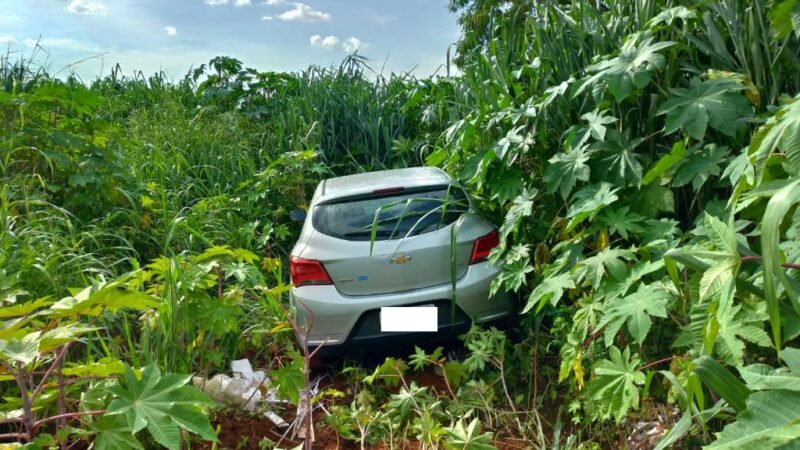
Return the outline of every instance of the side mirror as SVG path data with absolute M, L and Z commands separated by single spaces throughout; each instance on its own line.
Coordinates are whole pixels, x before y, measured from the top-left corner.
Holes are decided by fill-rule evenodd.
M 306 211 L 305 211 L 301 209 L 293 209 L 295 210 L 290 211 L 289 215 L 290 219 L 294 222 L 301 222 L 305 221 L 306 217 Z

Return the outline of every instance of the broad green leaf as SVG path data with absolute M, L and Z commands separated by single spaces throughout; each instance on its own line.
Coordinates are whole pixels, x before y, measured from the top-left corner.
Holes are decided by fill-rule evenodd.
M 722 170 L 721 165 L 729 153 L 729 148 L 722 146 L 718 146 L 715 144 L 708 144 L 699 151 L 693 153 L 679 165 L 672 180 L 672 187 L 679 187 L 691 183 L 693 188 L 697 191 L 711 177 L 719 176 Z
M 500 229 L 501 242 L 504 242 L 511 233 L 518 228 L 522 218 L 531 215 L 533 206 L 533 200 L 538 192 L 536 189 L 529 190 L 525 188 L 520 195 L 515 198 L 513 204 L 506 214 L 504 221 Z
M 90 423 L 89 427 L 96 435 L 93 441 L 93 447 L 100 450 L 137 449 L 143 450 L 144 448 L 134 436 L 124 417 L 120 416 L 106 416 L 99 416 Z
M 716 348 L 719 354 L 730 364 L 740 366 L 743 362 L 745 346 L 745 341 L 767 348 L 772 346 L 769 336 L 762 328 L 762 321 L 758 318 L 751 319 L 744 313 L 740 313 L 742 306 L 736 305 L 723 312 L 721 307 L 716 316 L 717 321 Z
M 482 433 L 479 419 L 475 418 L 467 426 L 461 418 L 451 427 L 444 428 L 447 434 L 444 445 L 446 450 L 498 450 L 492 443 L 493 433 L 489 432 Z
M 196 408 L 185 405 L 176 405 L 169 409 L 169 413 L 172 420 L 180 427 L 199 436 L 204 440 L 213 441 L 217 438 L 216 434 L 209 422 L 209 418 L 207 413 Z
M 775 115 L 769 118 L 766 123 L 757 130 L 751 140 L 748 151 L 755 169 L 755 173 L 758 183 L 762 179 L 768 158 L 776 152 L 782 152 L 786 154 L 786 159 L 796 172 L 800 171 L 800 102 L 796 96 L 792 102 L 781 107 Z
M 629 202 L 633 210 L 647 217 L 659 217 L 665 212 L 674 215 L 675 209 L 675 197 L 671 189 L 667 186 L 661 185 L 657 183 L 652 183 L 643 187 L 632 195 Z
M 234 253 L 229 246 L 212 246 L 207 249 L 202 253 L 193 258 L 197 261 L 205 261 L 217 258 L 221 256 L 229 257 L 233 257 Z
M 640 235 L 641 242 L 644 244 L 659 240 L 664 240 L 669 241 L 675 238 L 681 232 L 678 221 L 665 218 L 657 220 L 655 219 L 647 219 L 644 223 L 643 227 L 644 229 Z
M 621 49 L 619 55 L 589 66 L 587 70 L 593 74 L 583 82 L 577 90 L 575 96 L 579 95 L 588 87 L 593 85 L 598 81 L 605 81 L 607 87 L 618 103 L 622 102 L 626 98 L 633 92 L 634 88 L 642 89 L 648 85 L 652 77 L 652 72 L 664 67 L 664 57 L 658 52 L 673 45 L 675 42 L 659 42 L 653 43 L 654 38 L 648 37 L 638 42 L 638 38 L 630 38 L 626 40 Z
M 598 418 L 613 418 L 620 423 L 627 415 L 629 410 L 638 408 L 639 400 L 639 386 L 645 384 L 645 374 L 639 370 L 640 360 L 638 356 L 631 356 L 629 347 L 623 352 L 613 345 L 609 350 L 609 359 L 602 360 L 595 364 L 593 368 L 596 378 L 587 385 L 584 396 L 592 400 L 597 411 Z
M 38 356 L 40 343 L 39 336 L 40 332 L 33 332 L 20 339 L 4 340 L 0 340 L 0 356 L 4 359 L 16 362 L 25 365 L 32 363 Z
M 548 193 L 559 191 L 563 198 L 567 198 L 575 186 L 578 181 L 588 181 L 590 174 L 590 168 L 587 164 L 590 157 L 590 153 L 584 145 L 565 153 L 558 153 L 549 159 L 544 175 L 544 179 L 548 189 Z
M 70 364 L 62 370 L 64 376 L 86 377 L 109 377 L 113 375 L 119 375 L 123 374 L 125 370 L 125 366 L 123 362 L 113 357 L 107 357 L 94 362 L 83 364 Z
M 600 286 L 601 281 L 606 278 L 606 274 L 610 274 L 615 278 L 619 280 L 623 279 L 626 274 L 626 266 L 623 260 L 629 260 L 633 258 L 633 252 L 630 250 L 607 247 L 593 256 L 581 261 L 578 271 L 578 279 L 583 279 L 585 285 L 586 283 L 596 289 Z
M 161 305 L 151 296 L 142 292 L 131 291 L 126 288 L 126 282 L 135 274 L 131 273 L 121 277 L 114 281 L 87 287 L 70 297 L 66 297 L 54 303 L 49 310 L 49 314 L 56 317 L 61 317 L 85 314 L 85 315 L 96 316 L 105 310 L 114 312 L 122 308 L 138 309 L 139 310 L 155 308 Z
M 0 319 L 2 319 L 27 315 L 41 308 L 51 305 L 54 302 L 47 297 L 41 298 L 29 302 L 19 303 L 13 305 L 0 308 Z
M 737 249 L 737 244 L 733 227 L 706 213 L 703 220 L 704 226 L 707 236 L 716 250 L 708 252 L 700 252 L 696 254 L 710 263 L 710 267 L 705 270 L 700 281 L 699 296 L 701 302 L 712 298 L 719 299 L 719 309 L 718 314 L 725 315 L 732 304 L 735 284 L 741 262 L 741 258 Z
M 612 184 L 604 182 L 598 185 L 590 185 L 578 191 L 572 196 L 571 203 L 567 216 L 570 220 L 567 226 L 567 231 L 570 231 L 585 220 L 594 218 L 601 210 L 617 201 L 619 197 L 615 194 L 620 188 L 612 188 Z
M 427 366 L 431 364 L 431 360 L 439 359 L 434 357 L 434 355 L 427 355 L 425 351 L 421 348 L 415 345 L 415 351 L 409 358 L 409 366 L 413 368 L 417 371 L 421 370 Z M 439 357 L 441 357 L 441 347 L 438 347 L 435 352 L 439 352 Z
M 413 380 L 408 387 L 402 385 L 397 394 L 391 395 L 389 400 L 386 404 L 386 407 L 392 416 L 402 419 L 408 418 L 413 412 L 418 403 L 428 404 L 424 400 L 430 397 L 426 387 L 419 387 Z
M 629 139 L 628 132 L 622 133 L 612 129 L 608 134 L 608 138 L 603 142 L 596 143 L 591 146 L 600 156 L 600 160 L 595 167 L 595 173 L 602 173 L 602 179 L 620 186 L 624 185 L 639 186 L 641 182 L 643 169 L 639 160 L 639 156 L 635 150 L 644 140 L 644 138 Z
M 781 351 L 780 355 L 787 367 L 776 368 L 763 364 L 755 364 L 738 368 L 738 369 L 748 388 L 755 391 L 762 390 L 785 389 L 800 392 L 800 350 L 793 348 L 787 348 Z
M 663 174 L 672 168 L 682 160 L 686 153 L 686 148 L 683 141 L 677 141 L 672 147 L 670 153 L 661 157 L 648 171 L 644 176 L 642 180 L 642 184 L 646 185 L 660 178 L 662 174 Z
M 147 426 L 147 430 L 156 442 L 171 450 L 180 450 L 180 430 L 175 422 L 171 420 L 167 420 L 167 415 L 163 414 L 159 411 L 147 411 L 142 413 L 148 419 Z
M 799 39 L 800 37 L 800 2 L 797 0 L 783 0 L 775 3 L 769 13 L 772 24 L 772 28 L 775 35 L 778 39 L 786 39 L 793 31 Z
M 614 123 L 618 120 L 616 117 L 605 115 L 609 110 L 601 110 L 596 109 L 593 111 L 582 115 L 580 119 L 587 120 L 590 133 L 593 138 L 599 141 L 604 141 L 606 133 L 606 125 Z
M 618 279 L 615 278 L 609 279 L 599 287 L 596 293 L 595 298 L 599 300 L 601 299 L 606 302 L 617 298 L 626 295 L 631 287 L 639 283 L 642 277 L 657 271 L 665 267 L 665 262 L 662 260 L 638 262 L 633 264 L 627 272 L 625 276 Z
M 528 298 L 527 303 L 521 314 L 528 313 L 535 305 L 538 313 L 548 301 L 555 307 L 563 295 L 565 289 L 574 289 L 576 286 L 571 274 L 567 273 L 557 275 L 546 277 L 531 293 Z
M 305 381 L 303 369 L 303 359 L 300 357 L 295 357 L 290 364 L 286 364 L 280 368 L 274 369 L 271 373 L 271 377 L 275 384 L 277 384 L 279 397 L 287 398 L 294 404 L 298 404 L 299 400 L 299 394 L 305 387 Z
M 447 377 L 448 381 L 451 386 L 459 386 L 462 382 L 466 374 L 466 369 L 465 365 L 459 362 L 455 361 L 451 361 L 444 364 L 443 369 L 444 373 Z
M 127 426 L 134 435 L 145 428 L 158 443 L 172 450 L 178 450 L 180 446 L 180 427 L 199 434 L 208 440 L 215 436 L 208 420 L 208 416 L 202 413 L 203 409 L 213 405 L 199 390 L 187 384 L 192 376 L 172 374 L 162 375 L 156 366 L 152 365 L 142 370 L 141 377 L 137 378 L 133 370 L 127 367 L 119 385 L 109 387 L 108 392 L 114 396 L 107 409 L 106 416 L 120 415 L 125 417 Z M 198 418 L 205 417 L 204 422 Z
M 497 201 L 501 205 L 517 197 L 523 191 L 525 175 L 519 168 L 505 168 L 501 170 L 492 171 L 488 183 L 490 198 Z
M 694 19 L 698 16 L 694 11 L 684 6 L 677 6 L 669 8 L 663 10 L 649 21 L 647 25 L 650 28 L 656 27 L 660 25 L 672 26 L 678 19 L 685 21 L 683 22 Z
M 627 330 L 639 345 L 643 343 L 652 325 L 651 316 L 663 318 L 667 318 L 666 306 L 670 299 L 669 293 L 654 285 L 646 285 L 642 284 L 636 292 L 623 298 L 607 302 L 604 306 L 604 316 L 598 328 L 605 327 L 604 335 L 607 348 L 612 345 L 615 337 L 623 324 L 627 324 Z
M 747 398 L 746 409 L 738 415 L 736 421 L 726 426 L 717 436 L 717 440 L 705 448 L 717 450 L 725 449 L 748 450 L 789 449 L 797 448 L 800 442 L 800 392 L 784 390 L 772 390 L 753 393 Z
M 599 221 L 606 225 L 609 230 L 609 234 L 616 234 L 627 240 L 630 233 L 635 234 L 643 233 L 644 229 L 640 224 L 646 217 L 634 212 L 630 212 L 630 208 L 627 206 L 616 208 L 606 208 L 599 216 Z
M 523 285 L 527 284 L 527 274 L 533 271 L 534 267 L 530 263 L 529 259 L 524 259 L 515 261 L 509 264 L 504 265 L 500 274 L 493 282 L 490 293 L 494 295 L 501 286 L 516 293 Z
M 679 129 L 684 129 L 690 136 L 699 141 L 703 140 L 708 126 L 729 136 L 735 136 L 740 119 L 752 115 L 752 106 L 740 92 L 742 88 L 741 84 L 733 80 L 723 78 L 703 81 L 693 78 L 688 89 L 684 88 L 672 89 L 673 98 L 666 101 L 659 109 L 659 114 L 666 114 L 665 133 L 669 134 Z
M 80 336 L 100 329 L 96 327 L 86 327 L 74 324 L 64 326 L 58 327 L 47 331 L 42 334 L 40 338 L 40 353 L 48 352 L 69 342 L 75 341 Z
M 742 180 L 749 185 L 753 184 L 755 180 L 755 175 L 754 168 L 750 161 L 749 157 L 746 153 L 742 153 L 739 155 L 732 159 L 722 174 L 722 178 L 729 178 L 732 187 L 736 187 Z M 753 192 L 752 191 L 747 193 L 749 194 Z
M 31 315 L 0 322 L 0 341 L 5 340 L 20 339 L 30 332 L 30 328 L 26 328 L 33 320 L 35 316 Z

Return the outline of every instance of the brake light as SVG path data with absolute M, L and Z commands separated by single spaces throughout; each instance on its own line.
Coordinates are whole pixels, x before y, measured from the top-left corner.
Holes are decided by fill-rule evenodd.
M 469 263 L 470 265 L 485 261 L 486 261 L 492 249 L 499 245 L 500 241 L 498 230 L 493 230 L 493 231 L 479 238 L 474 242 L 472 252 Z
M 299 287 L 307 285 L 328 285 L 333 284 L 332 280 L 323 265 L 321 261 L 317 260 L 308 259 L 292 256 L 290 260 L 290 264 L 291 280 L 295 287 Z

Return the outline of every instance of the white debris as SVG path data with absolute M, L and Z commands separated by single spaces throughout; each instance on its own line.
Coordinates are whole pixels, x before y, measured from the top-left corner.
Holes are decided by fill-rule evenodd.
M 288 400 L 279 397 L 277 388 L 270 387 L 270 381 L 264 370 L 253 370 L 249 359 L 233 360 L 231 366 L 232 377 L 222 374 L 218 374 L 208 379 L 201 377 L 193 377 L 193 384 L 202 390 L 214 400 L 232 406 L 236 406 L 254 412 L 260 404 L 279 405 L 290 404 Z M 290 433 L 293 438 L 297 437 L 314 441 L 313 428 L 311 436 L 306 436 L 304 422 L 308 414 L 313 414 L 314 410 L 325 407 L 320 403 L 310 406 L 310 400 L 320 393 L 320 384 L 323 377 L 319 377 L 310 383 L 309 390 L 302 390 L 294 419 L 289 423 L 273 411 L 263 412 L 264 417 L 271 421 L 276 427 L 285 429 L 284 438 Z
M 268 411 L 264 413 L 265 417 L 271 421 L 275 425 L 280 428 L 284 428 L 289 427 L 289 423 L 272 411 Z
M 265 372 L 261 370 L 254 372 L 250 362 L 248 359 L 242 359 L 240 360 L 235 360 L 231 362 L 231 369 L 234 375 L 249 381 L 256 381 L 261 382 L 265 380 L 266 376 Z
M 209 379 L 198 377 L 193 377 L 193 383 L 211 397 L 213 400 L 252 411 L 255 410 L 264 395 L 274 395 L 269 388 L 269 380 L 263 370 L 253 371 L 250 360 L 244 359 L 231 362 L 233 378 L 223 374 L 218 374 Z

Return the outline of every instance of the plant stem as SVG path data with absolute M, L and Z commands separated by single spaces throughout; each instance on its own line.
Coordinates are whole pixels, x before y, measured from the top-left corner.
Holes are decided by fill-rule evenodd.
M 16 439 L 21 440 L 30 441 L 30 439 L 27 433 L 8 433 L 4 434 L 0 434 L 0 439 Z
M 64 374 L 60 371 L 63 368 L 64 362 L 61 358 L 55 363 L 59 366 L 56 369 L 56 375 L 58 378 L 58 417 L 57 425 L 59 430 L 64 428 L 67 424 L 67 418 L 63 416 L 67 415 L 67 406 L 64 389 Z M 58 447 L 64 450 L 64 444 L 59 437 Z
M 107 411 L 105 410 L 93 410 L 89 411 L 85 411 L 61 414 L 55 416 L 47 417 L 38 421 L 34 423 L 34 427 L 38 427 L 45 423 L 53 421 L 59 421 L 63 420 L 74 419 L 84 416 L 91 416 L 103 414 Z
M 759 256 L 744 256 L 740 259 L 744 262 L 749 261 L 761 261 L 763 257 Z M 782 263 L 781 266 L 785 268 L 798 269 L 800 269 L 800 264 L 786 263 Z
M 678 357 L 678 355 L 674 355 L 669 357 L 668 357 L 657 360 L 649 363 L 641 367 L 640 370 L 645 370 L 666 362 L 670 362 Z
M 499 368 L 500 372 L 500 377 L 501 381 L 504 391 L 505 396 L 508 402 L 510 407 L 516 416 L 517 411 L 513 401 L 512 400 L 505 380 L 504 369 L 504 365 L 502 361 L 496 361 L 495 364 Z
M 27 436 L 26 441 L 31 441 L 35 436 L 35 425 L 32 408 L 31 396 L 28 395 L 28 390 L 24 372 L 23 371 L 22 364 L 20 362 L 14 375 L 17 384 L 20 391 L 20 395 L 22 399 L 23 413 L 22 422 L 26 431 L 25 435 Z
M 446 387 L 449 393 L 453 399 L 457 406 L 460 406 L 460 403 L 458 399 L 454 393 L 450 384 L 449 381 L 447 374 L 444 368 L 444 364 L 437 362 L 437 363 L 442 371 L 442 372 Z
M 31 394 L 31 399 L 35 398 L 41 391 L 45 387 L 46 381 L 55 369 L 57 365 L 65 355 L 71 343 L 65 343 L 60 352 L 56 354 L 56 357 L 54 361 L 47 370 L 42 377 L 39 383 L 36 387 Z

